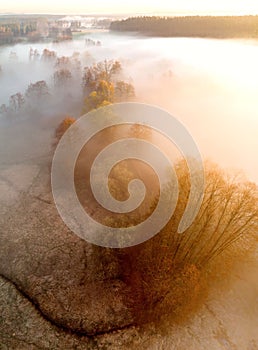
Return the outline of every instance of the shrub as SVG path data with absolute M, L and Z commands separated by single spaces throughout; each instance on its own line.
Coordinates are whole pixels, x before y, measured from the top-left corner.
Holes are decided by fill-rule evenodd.
M 68 116 L 67 115 L 59 125 L 57 129 L 56 130 L 56 135 L 57 140 L 60 140 L 61 138 L 71 125 L 76 121 L 73 117 Z

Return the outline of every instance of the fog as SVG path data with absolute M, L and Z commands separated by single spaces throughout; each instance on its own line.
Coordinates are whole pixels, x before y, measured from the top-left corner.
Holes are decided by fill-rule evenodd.
M 137 101 L 157 105 L 167 110 L 185 124 L 196 141 L 204 158 L 208 158 L 233 171 L 241 171 L 252 181 L 258 182 L 258 160 L 257 156 L 258 144 L 258 105 L 257 101 L 258 91 L 258 41 L 225 40 L 174 38 L 148 38 L 132 35 L 114 34 L 106 32 L 96 32 L 77 37 L 73 42 L 20 44 L 0 48 L 1 81 L 0 104 L 8 105 L 9 97 L 18 92 L 24 94 L 29 84 L 44 79 L 50 88 L 51 96 L 33 106 L 7 116 L 0 113 L 0 148 L 1 164 L 10 164 L 39 158 L 50 152 L 54 129 L 60 120 L 67 114 L 79 117 L 82 106 L 82 96 L 79 73 L 74 74 L 71 84 L 65 89 L 58 91 L 53 87 L 53 75 L 56 69 L 53 62 L 45 62 L 40 58 L 29 60 L 30 47 L 41 55 L 45 48 L 56 52 L 58 57 L 65 56 L 71 57 L 77 51 L 82 70 L 84 66 L 106 59 L 118 59 L 122 63 L 125 77 L 135 85 Z M 101 47 L 86 46 L 85 37 L 101 41 Z M 10 52 L 15 52 L 17 56 L 10 57 Z

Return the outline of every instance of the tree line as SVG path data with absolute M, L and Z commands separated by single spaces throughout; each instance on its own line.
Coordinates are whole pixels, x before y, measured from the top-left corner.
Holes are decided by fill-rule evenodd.
M 174 17 L 143 16 L 141 17 L 133 17 L 123 20 L 111 22 L 110 29 L 114 31 L 127 31 L 136 32 L 147 35 L 169 37 L 200 37 L 223 38 L 258 38 L 258 16 L 196 16 Z
M 41 53 L 36 49 L 30 48 L 29 53 L 29 61 L 42 61 L 42 63 L 49 64 L 53 71 L 50 83 L 51 86 L 44 80 L 33 82 L 29 84 L 24 94 L 22 92 L 18 92 L 10 96 L 9 100 L 9 104 L 2 104 L 0 107 L 0 114 L 7 115 L 15 114 L 32 104 L 33 106 L 50 98 L 51 92 L 55 93 L 68 94 L 75 87 L 79 85 L 83 95 L 83 108 L 82 113 L 116 102 L 120 102 L 124 101 L 133 100 L 135 96 L 134 86 L 130 83 L 130 79 L 125 77 L 121 63 L 113 60 L 106 60 L 88 65 L 82 68 L 80 58 L 80 54 L 75 51 L 71 57 L 65 56 L 58 57 L 56 52 L 46 49 Z M 16 52 L 10 52 L 10 58 L 17 59 Z M 92 59 L 87 55 L 88 60 Z M 0 72 L 3 70 L 0 65 Z
M 37 28 L 37 22 L 35 21 L 30 21 L 20 22 L 14 21 L 16 22 L 8 23 L 4 23 L 0 24 L 0 43 L 1 45 L 8 44 L 13 44 L 20 41 L 22 37 L 23 38 L 26 37 L 31 33 L 35 32 Z

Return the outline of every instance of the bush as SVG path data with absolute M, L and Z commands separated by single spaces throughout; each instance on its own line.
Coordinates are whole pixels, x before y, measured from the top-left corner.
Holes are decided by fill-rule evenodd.
M 76 121 L 73 117 L 68 116 L 64 118 L 62 122 L 61 122 L 56 130 L 56 137 L 58 141 L 59 141 L 64 134 L 72 124 Z

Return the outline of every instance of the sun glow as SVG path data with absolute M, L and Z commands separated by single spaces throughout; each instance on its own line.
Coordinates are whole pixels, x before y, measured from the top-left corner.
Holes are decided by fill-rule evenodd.
M 41 1 L 29 0 L 19 1 L 21 0 L 12 0 L 7 3 L 3 2 L 0 6 L 0 12 L 31 13 L 86 13 L 133 14 L 200 14 L 219 15 L 228 14 L 232 15 L 243 14 L 258 14 L 258 4 L 257 0 L 218 0 L 215 2 L 204 0 L 183 0 L 176 2 L 172 2 L 169 0 L 165 0 L 157 2 L 156 0 L 143 0 L 140 2 L 136 0 L 132 0 L 127 3 L 116 0 L 112 0 L 108 1 L 104 0 L 97 0 L 87 3 L 83 0 L 75 0 L 71 2 L 66 0 L 57 3 L 50 0 Z

